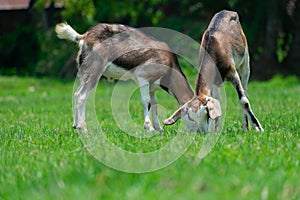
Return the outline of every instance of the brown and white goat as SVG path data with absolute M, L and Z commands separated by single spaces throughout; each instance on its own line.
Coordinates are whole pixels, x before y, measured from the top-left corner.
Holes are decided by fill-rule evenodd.
M 201 131 L 208 132 L 212 129 L 211 125 L 213 120 L 215 120 L 217 129 L 220 128 L 221 109 L 219 101 L 216 97 L 219 96 L 216 87 L 226 80 L 230 81 L 234 86 L 237 92 L 240 104 L 243 110 L 242 123 L 244 130 L 248 130 L 248 116 L 249 114 L 253 127 L 258 131 L 263 131 L 263 128 L 251 109 L 250 103 L 247 96 L 247 85 L 250 73 L 249 56 L 247 42 L 239 21 L 238 13 L 224 10 L 214 15 L 212 19 L 202 38 L 200 53 L 200 67 L 196 83 L 195 93 L 193 98 L 182 106 L 170 117 L 162 122 L 166 125 L 170 125 L 173 124 L 181 117 L 190 122 L 188 128 L 195 131 Z
M 155 130 L 162 131 L 159 121 L 156 107 L 157 101 L 155 92 L 158 88 L 162 88 L 174 96 L 180 105 L 182 105 L 193 97 L 193 93 L 183 73 L 180 68 L 176 55 L 172 53 L 167 44 L 149 37 L 137 29 L 122 25 L 110 24 L 99 24 L 91 28 L 83 34 L 79 34 L 69 25 L 65 23 L 61 23 L 56 25 L 55 31 L 60 39 L 66 39 L 78 43 L 80 48 L 78 54 L 77 60 L 79 68 L 78 71 L 78 76 L 80 80 L 80 84 L 74 94 L 74 121 L 73 128 L 87 130 L 85 119 L 85 105 L 89 94 L 95 86 L 102 75 L 111 78 L 119 79 L 123 80 L 132 79 L 137 83 L 140 88 L 144 113 L 144 128 L 151 131 Z M 153 126 L 150 119 L 150 106 L 152 116 Z

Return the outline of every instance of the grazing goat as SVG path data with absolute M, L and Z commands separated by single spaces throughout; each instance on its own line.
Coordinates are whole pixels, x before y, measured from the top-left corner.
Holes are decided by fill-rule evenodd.
M 157 114 L 157 110 L 156 106 L 157 102 L 155 92 L 158 88 L 162 88 L 175 97 L 181 106 L 193 97 L 193 92 L 184 75 L 180 68 L 176 55 L 172 53 L 167 44 L 149 37 L 137 29 L 122 25 L 110 24 L 99 24 L 91 28 L 83 34 L 79 34 L 69 25 L 65 23 L 61 23 L 56 25 L 55 31 L 60 39 L 66 39 L 79 44 L 79 50 L 77 60 L 79 68 L 78 71 L 78 76 L 80 80 L 80 84 L 74 94 L 74 122 L 73 127 L 80 130 L 87 131 L 85 119 L 85 105 L 89 94 L 95 86 L 102 75 L 111 78 L 124 80 L 131 79 L 135 81 L 140 88 L 144 113 L 144 129 L 151 131 L 155 130 L 162 131 Z M 151 110 L 153 126 L 150 119 L 150 107 Z
M 163 124 L 168 125 L 174 124 L 180 117 L 183 117 L 190 121 L 188 128 L 195 131 L 201 131 L 208 132 L 212 130 L 211 123 L 215 120 L 214 132 L 220 128 L 221 107 L 218 99 L 217 98 L 220 89 L 215 87 L 221 85 L 226 80 L 230 81 L 234 86 L 237 92 L 240 104 L 243 111 L 242 124 L 244 130 L 248 130 L 248 116 L 249 114 L 253 127 L 258 131 L 263 131 L 263 128 L 251 109 L 250 103 L 247 97 L 247 87 L 250 71 L 248 47 L 246 39 L 239 21 L 238 13 L 224 10 L 215 15 L 211 21 L 208 28 L 203 35 L 201 43 L 200 53 L 200 67 L 196 83 L 196 87 L 194 97 L 182 106 L 170 117 L 162 122 Z

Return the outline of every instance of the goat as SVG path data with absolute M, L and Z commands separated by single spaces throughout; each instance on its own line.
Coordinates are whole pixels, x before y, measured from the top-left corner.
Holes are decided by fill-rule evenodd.
M 78 76 L 80 80 L 80 84 L 74 94 L 74 120 L 73 127 L 87 132 L 85 117 L 85 105 L 89 94 L 95 86 L 101 76 L 103 75 L 110 78 L 125 80 L 130 79 L 134 80 L 140 88 L 142 102 L 144 113 L 144 129 L 151 131 L 161 131 L 163 130 L 159 122 L 156 105 L 157 101 L 155 91 L 160 87 L 176 98 L 179 104 L 182 105 L 193 97 L 193 92 L 183 73 L 180 68 L 176 55 L 172 53 L 170 49 L 166 43 L 159 41 L 146 35 L 137 29 L 123 25 L 111 24 L 106 24 L 102 23 L 92 27 L 88 31 L 83 34 L 77 33 L 71 26 L 66 23 L 61 23 L 56 25 L 55 31 L 56 31 L 58 38 L 73 41 L 79 45 L 79 50 L 77 58 L 78 68 Z M 150 107 L 152 116 L 153 126 L 150 119 Z
M 204 33 L 202 38 L 200 52 L 200 68 L 197 76 L 195 93 L 193 98 L 182 106 L 171 116 L 167 119 L 163 121 L 164 126 L 173 124 L 181 117 L 183 117 L 190 121 L 188 127 L 191 130 L 208 132 L 212 130 L 211 123 L 215 121 L 214 131 L 218 131 L 220 128 L 220 124 L 221 110 L 220 103 L 217 97 L 219 93 L 215 86 L 219 86 L 226 80 L 230 81 L 236 89 L 241 107 L 243 111 L 242 124 L 244 130 L 248 130 L 248 116 L 249 114 L 253 127 L 258 131 L 264 131 L 259 121 L 255 116 L 251 108 L 247 95 L 247 86 L 250 70 L 248 47 L 246 38 L 239 21 L 238 13 L 231 11 L 224 10 L 214 15 L 207 29 Z

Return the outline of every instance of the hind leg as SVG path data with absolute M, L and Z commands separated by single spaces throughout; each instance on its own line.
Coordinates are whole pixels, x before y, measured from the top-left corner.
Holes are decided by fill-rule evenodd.
M 84 130 L 82 131 L 87 132 L 87 129 L 85 119 L 85 109 L 87 100 L 90 93 L 95 87 L 99 79 L 103 73 L 105 69 L 107 63 L 98 56 L 97 57 L 97 53 L 92 51 L 89 55 L 82 59 L 86 59 L 80 63 L 79 62 L 79 67 L 78 76 L 80 80 L 80 84 L 78 88 L 76 90 L 74 94 L 73 102 L 74 116 L 74 120 L 73 127 L 79 130 Z
M 90 93 L 94 88 L 97 82 L 96 80 L 94 81 L 86 82 L 82 82 L 74 94 L 74 119 L 73 128 L 87 132 L 87 129 L 85 119 L 85 112 L 86 104 L 88 97 Z

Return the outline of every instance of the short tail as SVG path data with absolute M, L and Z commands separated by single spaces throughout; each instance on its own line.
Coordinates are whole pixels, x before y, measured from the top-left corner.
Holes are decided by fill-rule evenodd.
M 55 28 L 55 32 L 57 33 L 57 37 L 61 39 L 64 39 L 69 40 L 74 42 L 79 43 L 80 40 L 83 39 L 83 35 L 81 35 L 74 30 L 71 26 L 66 23 L 58 23 Z

